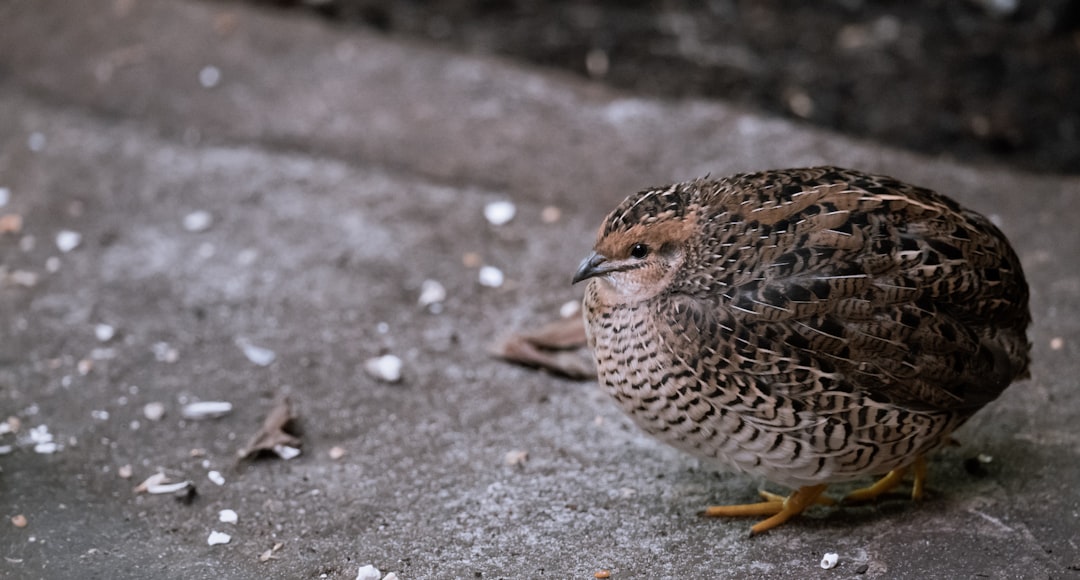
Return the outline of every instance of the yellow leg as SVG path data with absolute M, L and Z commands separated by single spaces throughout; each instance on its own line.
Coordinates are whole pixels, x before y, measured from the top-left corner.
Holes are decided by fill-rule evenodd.
M 801 488 L 786 498 L 766 492 L 761 493 L 767 501 L 757 503 L 727 506 L 709 506 L 702 514 L 711 517 L 730 517 L 768 515 L 772 516 L 756 524 L 751 529 L 751 535 L 758 534 L 778 526 L 795 516 L 801 514 L 807 507 L 816 503 L 826 503 L 818 500 L 828 485 L 822 484 Z
M 914 472 L 914 480 L 912 492 L 912 500 L 918 500 L 922 498 L 927 472 L 926 462 L 924 456 L 918 456 L 912 465 L 893 470 L 869 487 L 858 489 L 848 494 L 842 499 L 842 503 L 856 503 L 874 500 L 893 489 L 901 483 L 909 468 L 912 467 Z

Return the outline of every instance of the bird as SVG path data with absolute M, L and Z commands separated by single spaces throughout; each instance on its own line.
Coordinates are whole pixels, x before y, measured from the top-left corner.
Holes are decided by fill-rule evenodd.
M 1029 291 L 1018 256 L 998 227 L 984 216 L 939 193 L 885 176 L 831 166 L 747 172 L 719 179 L 704 178 L 643 190 L 627 198 L 602 221 L 593 250 L 574 273 L 573 284 L 587 281 L 582 312 L 599 382 L 640 429 L 686 453 L 793 490 L 787 497 L 761 490 L 761 503 L 706 507 L 705 516 L 768 516 L 751 527 L 751 536 L 776 527 L 816 504 L 836 504 L 823 493 L 828 485 L 884 475 L 873 484 L 844 496 L 842 503 L 872 500 L 898 486 L 913 471 L 912 499 L 922 498 L 927 476 L 926 455 L 950 441 L 950 434 L 1014 382 L 1030 376 Z

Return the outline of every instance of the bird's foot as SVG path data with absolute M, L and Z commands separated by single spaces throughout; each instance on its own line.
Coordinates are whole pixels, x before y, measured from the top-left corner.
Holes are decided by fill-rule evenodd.
M 818 504 L 831 505 L 833 500 L 821 496 L 828 485 L 821 484 L 801 488 L 785 498 L 781 496 L 764 491 L 760 492 L 765 501 L 756 503 L 725 506 L 709 506 L 702 512 L 703 516 L 712 517 L 771 516 L 751 527 L 750 534 L 755 535 L 771 529 L 802 513 L 810 505 Z
M 864 502 L 874 500 L 893 489 L 900 484 L 910 467 L 914 473 L 914 478 L 911 496 L 913 500 L 922 500 L 927 472 L 926 462 L 924 456 L 918 456 L 911 466 L 901 468 L 891 471 L 871 486 L 855 490 L 848 494 L 842 499 L 842 503 L 847 504 Z

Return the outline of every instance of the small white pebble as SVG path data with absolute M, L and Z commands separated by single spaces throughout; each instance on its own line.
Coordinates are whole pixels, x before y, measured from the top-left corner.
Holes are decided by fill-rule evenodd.
M 504 457 L 504 464 L 511 466 L 523 465 L 528 459 L 528 452 L 523 450 L 513 450 L 506 453 Z
M 399 580 L 399 579 L 395 572 L 390 572 L 383 576 L 382 580 Z
M 130 464 L 126 464 L 117 468 L 117 474 L 120 478 L 124 479 L 128 479 L 132 477 L 133 473 L 133 468 Z
M 44 443 L 49 443 L 53 441 L 53 436 L 49 431 L 47 425 L 40 425 L 30 429 L 29 434 L 30 441 L 37 444 Z
M 481 285 L 486 287 L 497 288 L 503 285 L 504 281 L 504 275 L 502 271 L 495 267 L 491 266 L 482 266 L 479 271 L 478 278 Z
M 57 444 L 53 442 L 47 442 L 43 443 L 39 443 L 34 446 L 34 452 L 40 454 L 51 454 L 56 452 L 59 448 Z
M 0 445 L 0 455 L 5 455 L 9 454 L 13 452 L 14 448 L 12 445 Z
M 35 286 L 39 279 L 38 274 L 34 272 L 25 270 L 16 270 L 7 275 L 8 280 L 15 285 L 30 288 Z
M 365 369 L 368 374 L 382 381 L 390 383 L 395 383 L 401 380 L 403 363 L 401 359 L 394 355 L 387 354 L 379 357 L 372 358 L 365 362 Z
M 379 569 L 374 566 L 369 564 L 359 568 L 356 580 L 381 580 L 382 575 Z
M 182 482 L 170 483 L 163 483 L 152 485 L 148 485 L 146 488 L 146 492 L 150 494 L 156 495 L 176 493 L 177 492 L 187 488 L 191 483 L 187 481 L 180 481 Z
M 581 301 L 577 300 L 572 300 L 565 303 L 561 306 L 559 311 L 562 318 L 569 318 L 579 314 L 581 307 Z
M 6 187 L 0 187 L 0 207 L 4 207 L 9 203 L 10 197 L 10 189 Z
M 115 336 L 115 329 L 113 326 L 106 324 L 97 324 L 94 328 L 94 332 L 97 339 L 101 342 L 107 342 Z
M 110 415 L 108 411 L 104 410 L 91 410 L 91 417 L 96 420 L 103 421 L 107 421 Z
M 182 223 L 183 227 L 186 231 L 196 233 L 206 231 L 213 224 L 213 217 L 209 212 L 200 210 L 189 213 L 183 217 Z
M 426 307 L 443 302 L 447 295 L 445 287 L 439 282 L 435 280 L 429 279 L 423 281 L 418 301 L 419 305 Z
M 165 342 L 156 342 L 151 348 L 157 361 L 169 363 L 174 363 L 178 360 L 179 354 L 177 350 Z
M 208 545 L 212 546 L 229 543 L 231 540 L 231 536 L 228 534 L 216 531 L 211 531 L 207 541 Z
M 830 569 L 836 566 L 839 558 L 838 553 L 825 553 L 822 559 L 820 564 L 821 568 L 826 569 Z
M 233 408 L 232 404 L 228 402 L 218 401 L 194 402 L 184 406 L 182 410 L 182 416 L 187 419 L 195 420 L 221 417 L 231 412 Z
M 61 266 L 61 263 L 59 258 L 55 256 L 51 256 L 45 260 L 45 267 L 46 271 L 50 273 L 54 273 L 58 272 Z
M 238 520 L 237 512 L 231 509 L 224 509 L 219 511 L 219 521 L 223 523 L 231 523 L 235 524 Z
M 514 204 L 509 201 L 502 200 L 489 203 L 484 207 L 484 215 L 488 222 L 496 226 L 503 225 L 512 220 L 516 213 L 516 208 Z
M 213 470 L 208 472 L 207 476 L 210 481 L 219 486 L 223 486 L 226 482 L 224 477 L 219 471 Z
M 57 234 L 55 242 L 58 249 L 64 253 L 70 252 L 79 246 L 82 240 L 81 234 L 77 232 L 69 230 L 62 230 Z
M 1051 340 L 1049 345 L 1051 349 L 1056 351 L 1061 350 L 1064 346 L 1064 339 L 1061 337 L 1055 337 L 1051 339 Z
M 46 139 L 45 135 L 39 132 L 32 132 L 28 138 L 27 145 L 30 150 L 36 152 L 42 151 L 45 147 L 46 143 Z
M 144 405 L 143 412 L 145 418 L 151 421 L 158 421 L 162 419 L 165 413 L 165 408 L 163 403 L 159 402 L 151 402 Z
M 279 457 L 285 460 L 293 459 L 301 454 L 301 450 L 297 448 L 285 445 L 275 445 L 272 449 Z
M 328 455 L 332 460 L 336 460 L 340 459 L 345 456 L 346 452 L 345 448 L 338 446 L 334 446 L 329 450 Z
M 259 366 L 267 366 L 273 363 L 276 358 L 276 353 L 269 349 L 254 345 L 240 338 L 236 343 L 242 350 L 245 356 L 253 363 Z
M 205 88 L 212 88 L 219 84 L 222 75 L 220 69 L 214 66 L 207 66 L 199 71 L 199 83 Z

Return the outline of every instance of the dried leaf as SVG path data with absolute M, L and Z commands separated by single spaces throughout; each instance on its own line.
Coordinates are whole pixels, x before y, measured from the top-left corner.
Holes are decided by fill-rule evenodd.
M 277 401 L 263 422 L 262 426 L 249 441 L 245 447 L 238 452 L 239 459 L 246 459 L 262 452 L 273 452 L 275 447 L 283 446 L 295 448 L 300 447 L 301 443 L 299 438 L 287 432 L 296 417 L 289 397 L 283 395 Z
M 584 323 L 578 316 L 548 323 L 535 331 L 513 334 L 491 349 L 494 355 L 514 363 L 542 369 L 558 375 L 573 379 L 582 380 L 594 379 L 596 375 L 595 364 L 583 349 L 586 343 Z

